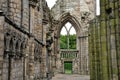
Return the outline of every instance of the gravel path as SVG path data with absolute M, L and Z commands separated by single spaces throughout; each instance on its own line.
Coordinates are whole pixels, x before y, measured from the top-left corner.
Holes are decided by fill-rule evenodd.
M 74 74 L 70 75 L 64 74 L 57 74 L 56 76 L 51 79 L 54 80 L 90 80 L 90 77 L 86 75 L 80 75 Z

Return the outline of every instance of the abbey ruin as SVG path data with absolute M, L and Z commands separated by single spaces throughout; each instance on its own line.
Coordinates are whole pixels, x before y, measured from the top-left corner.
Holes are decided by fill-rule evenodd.
M 90 80 L 120 80 L 120 25 L 119 20 L 120 22 L 120 0 L 100 0 L 100 15 L 96 15 L 96 0 L 57 0 L 55 5 L 50 9 L 47 4 L 46 0 L 0 0 L 0 80 L 50 80 L 57 74 L 65 74 L 65 67 L 64 69 L 65 62 L 70 62 L 72 65 L 72 74 L 86 75 L 90 75 Z M 76 49 L 60 49 L 60 34 L 63 27 L 68 22 L 73 26 L 76 32 Z

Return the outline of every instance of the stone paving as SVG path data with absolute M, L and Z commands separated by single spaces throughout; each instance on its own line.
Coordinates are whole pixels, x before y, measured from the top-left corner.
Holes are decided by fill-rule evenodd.
M 54 75 L 56 76 L 51 79 L 54 80 L 90 80 L 90 77 L 86 75 L 82 75 L 72 74 L 73 75 L 65 74 L 56 74 L 58 75 Z

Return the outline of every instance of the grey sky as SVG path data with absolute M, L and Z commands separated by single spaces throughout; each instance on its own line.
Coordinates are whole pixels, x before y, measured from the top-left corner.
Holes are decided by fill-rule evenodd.
M 52 8 L 56 2 L 58 0 L 46 0 L 48 4 L 49 8 Z

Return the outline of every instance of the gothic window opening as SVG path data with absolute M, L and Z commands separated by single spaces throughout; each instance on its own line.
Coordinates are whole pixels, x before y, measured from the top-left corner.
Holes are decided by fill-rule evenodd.
M 74 26 L 69 22 L 68 22 L 62 27 L 60 35 L 60 49 L 76 49 L 76 32 Z

